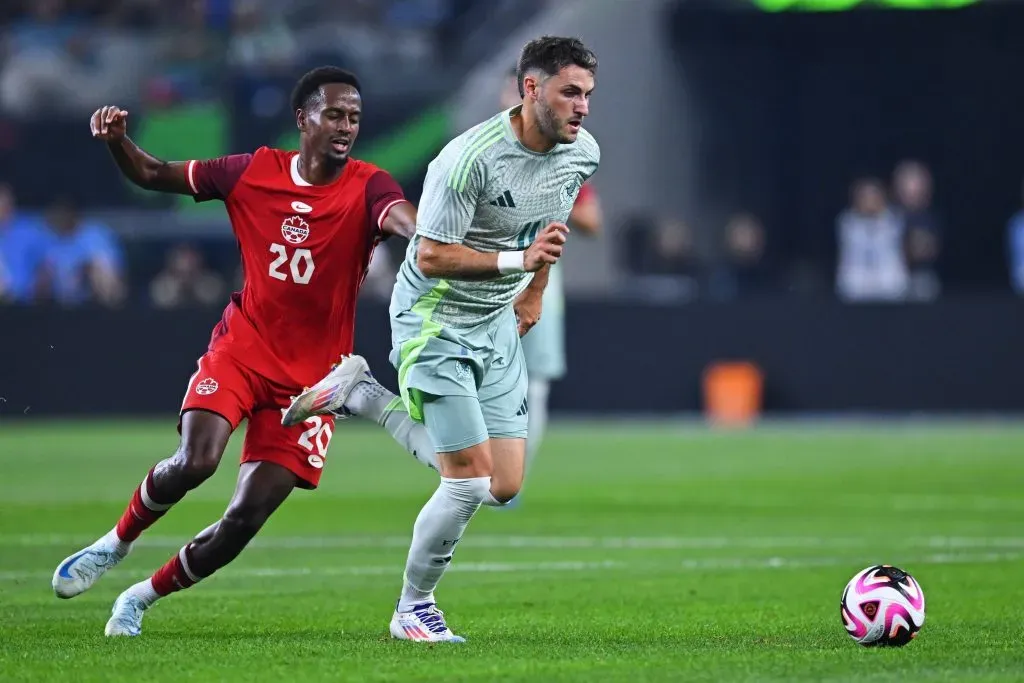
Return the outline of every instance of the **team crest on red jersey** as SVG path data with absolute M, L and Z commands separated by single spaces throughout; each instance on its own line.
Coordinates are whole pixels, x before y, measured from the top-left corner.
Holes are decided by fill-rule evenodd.
M 308 237 L 310 232 L 308 223 L 299 216 L 292 216 L 283 222 L 281 228 L 282 234 L 285 240 L 292 244 L 298 244 L 304 242 Z

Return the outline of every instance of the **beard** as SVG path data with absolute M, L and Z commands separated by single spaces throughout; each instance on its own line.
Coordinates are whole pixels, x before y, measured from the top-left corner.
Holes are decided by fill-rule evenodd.
M 553 142 L 565 144 L 573 141 L 568 137 L 561 132 L 566 122 L 559 119 L 553 109 L 543 100 L 539 100 L 538 105 L 537 118 L 539 127 L 544 136 Z

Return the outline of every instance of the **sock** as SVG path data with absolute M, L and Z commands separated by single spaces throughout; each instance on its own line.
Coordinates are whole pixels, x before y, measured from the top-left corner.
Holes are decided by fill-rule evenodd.
M 158 600 L 161 596 L 155 590 L 152 579 L 148 579 L 133 585 L 127 590 L 142 601 L 147 608 Z
M 345 408 L 356 415 L 383 424 L 383 420 L 391 402 L 398 397 L 374 380 L 360 381 L 351 392 L 345 404 Z
M 132 546 L 132 542 L 122 540 L 117 533 L 117 526 L 106 533 L 100 542 L 104 545 L 113 548 L 113 552 L 123 558 L 130 552 Z
M 185 546 L 162 567 L 156 571 L 150 579 L 153 590 L 158 597 L 162 597 L 174 592 L 188 588 L 199 582 L 203 577 L 197 576 L 189 569 L 189 562 L 190 544 Z
M 395 440 L 419 462 L 432 469 L 439 471 L 439 460 L 433 442 L 425 425 L 414 421 L 409 415 L 403 402 L 399 397 L 395 397 L 384 416 L 382 425 Z
M 433 592 L 451 561 L 455 548 L 472 517 L 479 508 L 482 501 L 490 496 L 490 477 L 455 479 L 442 477 L 439 488 L 423 507 L 416 520 L 404 575 L 404 585 L 397 611 L 410 611 L 415 605 L 425 602 L 433 602 Z
M 153 488 L 153 469 L 151 469 L 139 487 L 135 491 L 129 504 L 123 513 L 115 528 L 116 536 L 122 541 L 129 543 L 134 541 L 150 526 L 158 519 L 163 516 L 173 503 L 165 504 L 154 501 L 149 493 Z
M 345 406 L 355 414 L 374 421 L 385 429 L 398 443 L 421 463 L 435 470 L 439 470 L 438 458 L 433 443 L 425 426 L 412 420 L 408 413 L 402 400 L 377 382 L 364 381 L 359 383 L 352 392 Z
M 508 505 L 511 501 L 506 502 L 502 502 L 495 498 L 488 489 L 485 495 L 481 501 L 481 504 L 485 506 L 496 507 L 502 507 Z

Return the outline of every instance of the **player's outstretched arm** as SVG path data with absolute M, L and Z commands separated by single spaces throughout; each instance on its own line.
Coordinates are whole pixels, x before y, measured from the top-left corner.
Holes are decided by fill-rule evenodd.
M 120 170 L 131 182 L 145 189 L 157 191 L 190 195 L 194 194 L 187 180 L 187 162 L 165 162 L 150 155 L 135 144 L 126 134 L 126 124 L 128 112 L 112 105 L 108 105 L 97 110 L 91 117 L 90 126 L 93 137 L 105 141 Z
M 402 201 L 395 204 L 387 213 L 381 224 L 381 230 L 385 235 L 402 237 L 410 240 L 416 232 L 417 209 L 412 204 L 406 201 Z
M 546 265 L 554 264 L 561 256 L 568 232 L 568 227 L 560 223 L 551 223 L 543 230 L 529 247 L 523 251 L 495 252 L 481 252 L 461 244 L 441 242 L 421 235 L 417 250 L 417 266 L 425 277 L 432 278 L 466 280 L 485 280 L 516 272 L 536 272 Z

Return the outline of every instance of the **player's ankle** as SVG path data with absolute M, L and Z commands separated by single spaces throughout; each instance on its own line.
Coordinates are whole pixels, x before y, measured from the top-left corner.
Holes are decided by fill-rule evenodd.
M 408 612 L 413 610 L 416 606 L 436 602 L 433 591 L 422 591 L 412 586 L 407 582 L 404 582 L 402 593 L 397 606 L 397 611 L 402 612 Z
M 128 589 L 128 592 L 137 598 L 147 607 L 155 603 L 161 596 L 156 592 L 151 579 L 147 579 L 134 585 Z
M 122 557 L 126 556 L 130 551 L 134 542 L 122 540 L 117 532 L 117 528 L 115 527 L 102 537 L 103 542 L 110 547 L 114 553 Z
M 344 407 L 352 413 L 366 419 L 381 423 L 387 414 L 388 410 L 396 396 L 374 380 L 366 380 L 358 383 L 351 393 Z

